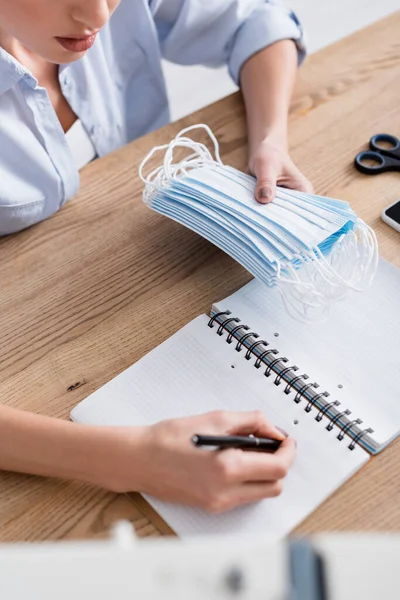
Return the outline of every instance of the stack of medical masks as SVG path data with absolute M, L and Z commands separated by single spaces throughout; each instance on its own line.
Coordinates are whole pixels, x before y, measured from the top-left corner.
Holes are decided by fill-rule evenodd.
M 350 289 L 363 292 L 372 282 L 378 264 L 378 249 L 374 231 L 358 218 L 347 202 L 277 187 L 275 199 L 269 204 L 259 204 L 254 198 L 255 178 L 222 163 L 216 138 L 205 124 L 185 128 L 167 145 L 154 148 L 140 165 L 139 174 L 145 185 L 143 199 L 148 206 L 195 231 L 230 255 L 267 286 L 277 286 L 288 311 L 293 317 L 305 321 L 324 320 L 332 302 L 342 299 Z M 204 144 L 192 140 L 185 134 L 196 128 L 205 128 L 214 144 L 214 156 Z M 146 177 L 142 174 L 147 163 L 158 152 L 164 152 L 162 163 Z M 174 151 L 177 147 L 188 149 L 188 157 L 174 164 Z

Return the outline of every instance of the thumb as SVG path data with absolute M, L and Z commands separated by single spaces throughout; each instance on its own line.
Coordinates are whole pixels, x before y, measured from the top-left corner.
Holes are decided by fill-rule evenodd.
M 261 174 L 257 176 L 257 181 L 255 191 L 255 198 L 259 203 L 264 204 L 271 202 L 274 198 L 276 193 L 276 182 L 277 178 L 275 173 L 271 170 L 268 171 L 264 169 Z

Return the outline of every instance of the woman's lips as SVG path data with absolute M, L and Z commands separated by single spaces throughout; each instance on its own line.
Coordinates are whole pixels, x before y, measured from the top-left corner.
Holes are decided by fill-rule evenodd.
M 86 51 L 94 44 L 97 34 L 97 32 L 87 36 L 79 38 L 67 37 L 57 37 L 55 38 L 63 48 L 70 52 L 78 53 Z

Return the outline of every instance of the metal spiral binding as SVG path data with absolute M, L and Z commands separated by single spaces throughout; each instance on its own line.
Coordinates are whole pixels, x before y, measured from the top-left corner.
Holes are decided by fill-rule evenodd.
M 330 419 L 330 421 L 327 427 L 325 428 L 330 432 L 333 428 L 335 424 L 336 426 L 339 420 L 340 420 L 342 416 L 346 416 L 351 414 L 351 410 L 346 409 L 345 411 L 339 413 Z M 342 439 L 339 436 L 338 437 L 338 439 Z
M 254 366 L 258 369 L 264 361 L 264 359 L 270 355 L 274 355 L 278 354 L 278 350 L 274 349 L 270 349 L 263 351 L 257 358 Z
M 375 431 L 371 428 L 369 428 L 359 432 L 353 439 L 349 447 L 350 450 L 354 450 L 355 449 L 357 444 L 361 438 L 365 436 L 367 434 L 371 434 Z
M 259 338 L 259 334 L 250 330 L 249 326 L 240 323 L 240 319 L 231 316 L 230 310 L 213 314 L 208 323 L 209 328 L 218 325 L 217 333 L 220 337 L 227 331 L 226 343 L 231 344 L 234 338 L 237 342 L 235 348 L 238 353 L 243 347 L 247 348 L 245 355 L 246 361 L 255 356 L 254 366 L 259 369 L 263 363 L 265 367 L 264 375 L 269 378 L 273 371 L 276 375 L 273 383 L 278 386 L 283 382 L 287 384 L 283 390 L 286 395 L 295 392 L 293 400 L 298 405 L 302 400 L 306 400 L 305 412 L 309 413 L 314 409 L 318 411 L 315 417 L 316 422 L 322 421 L 324 417 L 329 420 L 326 428 L 329 432 L 336 426 L 340 430 L 337 438 L 340 442 L 347 436 L 351 437 L 351 442 L 347 448 L 354 450 L 359 441 L 366 435 L 374 432 L 372 428 L 362 430 L 358 427 L 363 423 L 361 419 L 350 420 L 351 411 L 347 409 L 339 411 L 340 401 L 323 402 L 331 395 L 327 392 L 316 392 L 320 385 L 315 382 L 308 382 L 309 378 L 308 374 L 295 375 L 299 368 L 295 365 L 287 366 L 288 358 L 279 355 L 279 351 L 275 348 L 271 347 L 268 341 Z M 262 348 L 267 348 L 259 352 L 255 351 Z M 245 331 L 240 334 L 241 330 Z
M 279 386 L 284 376 L 291 371 L 295 372 L 298 371 L 298 367 L 296 365 L 292 365 L 294 366 L 285 367 L 276 377 L 274 381 L 275 385 L 278 386 Z M 290 389 L 289 392 L 287 393 L 290 393 Z
M 284 393 L 288 395 L 297 382 L 301 380 L 306 380 L 310 377 L 306 374 L 302 374 L 295 377 L 288 382 L 285 388 Z
M 358 425 L 362 423 L 362 420 L 358 418 L 351 421 L 341 429 L 341 431 L 338 436 L 339 441 L 340 440 L 344 439 L 345 436 L 348 430 L 352 428 L 353 424 Z
M 237 332 L 241 330 L 239 329 L 243 329 L 247 331 L 250 328 L 246 325 L 239 325 L 235 327 L 228 333 L 228 335 L 226 341 L 229 344 L 233 343 L 232 342 L 233 337 L 236 337 Z
M 326 404 L 319 412 L 315 419 L 319 423 L 330 409 L 332 407 L 339 406 L 340 404 L 340 402 L 336 400 Z
M 270 345 L 264 340 L 259 340 L 255 342 L 248 348 L 248 349 L 245 356 L 246 360 L 250 360 L 251 356 L 253 355 L 255 350 L 257 346 L 261 345 L 266 347 L 266 346 Z

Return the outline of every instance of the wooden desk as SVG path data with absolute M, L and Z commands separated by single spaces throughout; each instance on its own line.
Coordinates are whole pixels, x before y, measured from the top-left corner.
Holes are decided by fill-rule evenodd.
M 210 309 L 212 301 L 230 294 L 249 280 L 247 272 L 202 238 L 146 208 L 141 201 L 142 186 L 136 173 L 140 160 L 155 144 L 167 142 L 181 127 L 198 122 L 208 122 L 219 139 L 224 162 L 244 169 L 246 158 L 244 114 L 240 95 L 234 95 L 185 119 L 164 128 L 85 168 L 80 195 L 50 220 L 16 236 L 0 241 L 0 358 L 0 398 L 12 406 L 66 419 L 72 407 L 197 315 Z M 358 174 L 352 165 L 353 158 L 375 132 L 390 132 L 400 137 L 400 44 L 398 40 L 400 17 L 400 12 L 310 57 L 302 69 L 290 116 L 291 153 L 296 163 L 313 182 L 318 193 L 350 200 L 360 216 L 376 229 L 382 255 L 400 267 L 400 236 L 379 219 L 380 209 L 400 196 L 400 178 L 398 173 L 369 177 Z M 0 473 L 0 541 L 48 539 L 101 536 L 116 518 L 131 518 L 141 535 L 156 535 L 166 529 L 137 495 L 127 498 L 86 485 L 7 473 Z M 347 483 L 297 529 L 304 534 L 324 530 L 400 530 L 400 440 L 396 441 Z

